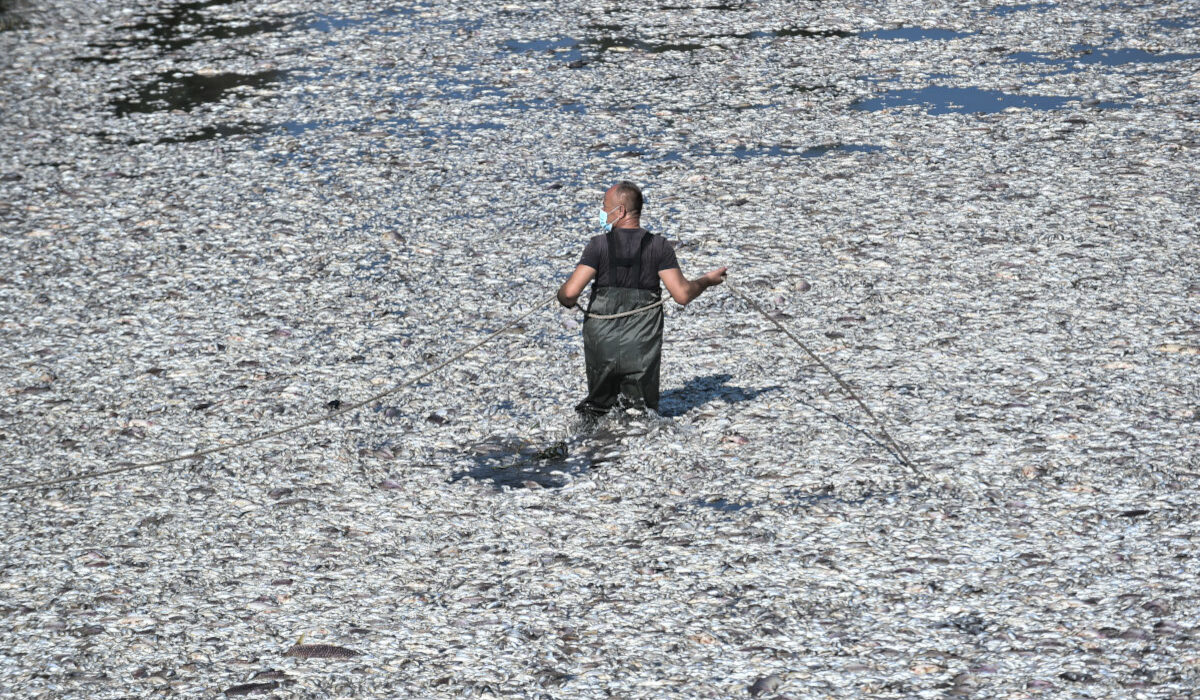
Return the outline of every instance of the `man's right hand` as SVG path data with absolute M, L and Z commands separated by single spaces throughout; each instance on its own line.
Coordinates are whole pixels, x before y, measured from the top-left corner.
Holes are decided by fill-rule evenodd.
M 715 286 L 724 282 L 727 274 L 727 267 L 721 267 L 706 273 L 703 277 L 707 282 L 707 286 Z
M 679 268 L 671 268 L 667 270 L 660 271 L 659 275 L 671 296 L 679 305 L 685 305 L 700 295 L 709 287 L 723 283 L 727 267 L 723 267 L 712 271 L 690 281 L 684 278 Z

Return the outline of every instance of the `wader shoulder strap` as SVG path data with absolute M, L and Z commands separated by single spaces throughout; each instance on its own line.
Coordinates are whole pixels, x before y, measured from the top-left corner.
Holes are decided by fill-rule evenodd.
M 610 231 L 606 234 L 609 278 L 609 286 L 616 286 L 616 267 L 632 268 L 632 282 L 631 287 L 636 288 L 640 287 L 641 269 L 644 252 L 650 242 L 652 235 L 648 231 L 643 234 L 637 251 L 634 257 L 618 257 L 614 256 L 616 241 L 616 237 L 614 231 Z

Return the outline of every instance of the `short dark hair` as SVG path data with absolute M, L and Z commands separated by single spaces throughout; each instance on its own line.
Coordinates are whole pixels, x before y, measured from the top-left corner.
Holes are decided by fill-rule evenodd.
M 629 213 L 640 214 L 642 209 L 644 199 L 642 192 L 638 186 L 632 182 L 626 180 L 622 180 L 615 185 L 615 196 L 619 204 L 623 205 Z

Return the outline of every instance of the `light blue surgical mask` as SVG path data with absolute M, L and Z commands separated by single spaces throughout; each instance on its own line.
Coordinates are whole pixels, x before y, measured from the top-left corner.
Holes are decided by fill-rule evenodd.
M 611 231 L 613 227 L 613 222 L 608 222 L 608 217 L 611 212 L 604 210 L 602 207 L 599 213 L 600 225 L 606 233 Z M 615 208 L 611 211 L 615 211 L 616 207 Z

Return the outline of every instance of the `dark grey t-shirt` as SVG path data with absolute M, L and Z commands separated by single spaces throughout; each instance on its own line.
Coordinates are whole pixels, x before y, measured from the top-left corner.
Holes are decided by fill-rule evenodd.
M 636 283 L 632 280 L 633 268 L 616 267 L 616 279 L 611 278 L 613 274 L 609 267 L 607 235 L 602 234 L 592 237 L 584 250 L 579 263 L 598 270 L 592 287 L 601 286 L 632 287 L 656 291 L 660 289 L 659 271 L 680 267 L 673 246 L 661 235 L 652 235 L 642 257 L 641 278 Z M 631 258 L 636 254 L 645 230 L 613 228 L 617 248 L 613 257 Z

